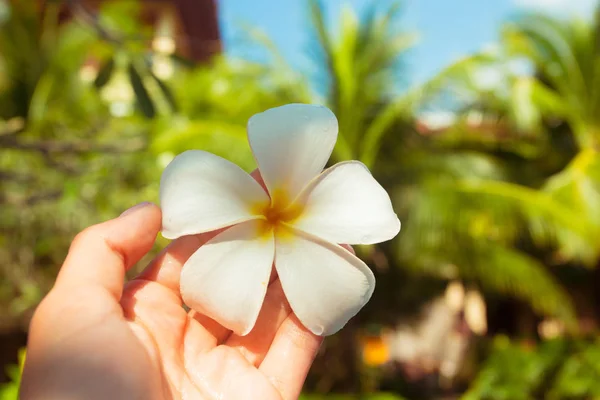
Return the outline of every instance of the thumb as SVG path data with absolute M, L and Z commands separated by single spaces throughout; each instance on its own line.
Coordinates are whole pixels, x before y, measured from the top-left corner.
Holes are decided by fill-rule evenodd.
M 161 213 L 159 207 L 151 203 L 141 203 L 131 208 L 115 219 L 87 228 L 76 236 L 72 243 L 66 259 L 59 273 L 55 286 L 101 286 L 108 290 L 118 301 L 121 297 L 125 276 L 125 272 L 144 256 L 152 247 L 161 226 Z

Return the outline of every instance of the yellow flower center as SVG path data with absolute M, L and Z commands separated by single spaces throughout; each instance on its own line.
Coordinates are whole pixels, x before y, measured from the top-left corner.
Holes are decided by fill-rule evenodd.
M 286 231 L 284 223 L 292 223 L 302 214 L 303 208 L 300 204 L 295 203 L 291 203 L 285 191 L 275 190 L 269 202 L 256 204 L 252 209 L 253 214 L 263 216 L 264 220 L 259 226 L 259 236 L 268 238 L 273 231 L 277 232 L 278 236 L 284 235 Z

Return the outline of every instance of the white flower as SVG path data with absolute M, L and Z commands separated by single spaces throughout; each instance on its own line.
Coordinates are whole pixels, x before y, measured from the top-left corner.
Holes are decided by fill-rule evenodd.
M 301 322 L 316 335 L 330 335 L 342 328 L 370 299 L 375 283 L 373 274 L 362 261 L 338 244 L 373 244 L 393 238 L 400 231 L 400 222 L 393 210 L 389 196 L 361 162 L 353 161 L 340 163 L 322 172 L 336 142 L 338 127 L 336 118 L 330 110 L 322 106 L 291 104 L 256 114 L 248 122 L 248 139 L 268 193 L 249 175 L 236 165 L 213 154 L 197 150 L 187 151 L 176 157 L 166 168 L 161 179 L 160 197 L 163 214 L 163 236 L 170 239 L 229 227 L 196 251 L 183 266 L 180 288 L 183 300 L 190 308 L 207 315 L 239 335 L 251 332 L 260 311 L 274 265 L 291 308 Z

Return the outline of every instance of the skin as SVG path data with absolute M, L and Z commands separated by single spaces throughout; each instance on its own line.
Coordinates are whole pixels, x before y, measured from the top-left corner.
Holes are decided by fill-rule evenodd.
M 264 304 L 255 327 L 249 335 L 240 337 L 205 316 L 184 310 L 179 292 L 179 278 L 182 265 L 193 252 L 215 234 L 182 237 L 171 243 L 139 276 L 125 284 L 125 273 L 150 250 L 161 227 L 161 212 L 157 206 L 147 203 L 132 208 L 118 218 L 87 228 L 75 238 L 54 287 L 36 310 L 30 328 L 27 358 L 19 397 L 25 400 L 115 399 L 233 399 L 288 400 L 297 398 L 322 340 L 304 328 L 290 309 L 276 276 L 272 276 Z

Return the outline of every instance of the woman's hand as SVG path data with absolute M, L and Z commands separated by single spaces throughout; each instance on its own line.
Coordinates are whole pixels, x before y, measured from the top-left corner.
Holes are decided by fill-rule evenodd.
M 303 327 L 291 311 L 278 280 L 272 278 L 261 313 L 253 330 L 248 336 L 240 337 L 205 316 L 184 310 L 179 292 L 179 278 L 182 265 L 195 250 L 209 239 L 211 235 L 189 236 L 174 241 L 136 278 L 124 284 L 125 273 L 151 249 L 161 226 L 161 210 L 153 204 L 143 203 L 127 211 L 120 217 L 86 229 L 75 238 L 54 287 L 38 308 L 31 323 L 27 355 L 21 389 L 21 399 L 100 399 L 107 400 L 128 399 L 242 399 L 247 400 L 296 399 L 322 340 Z

